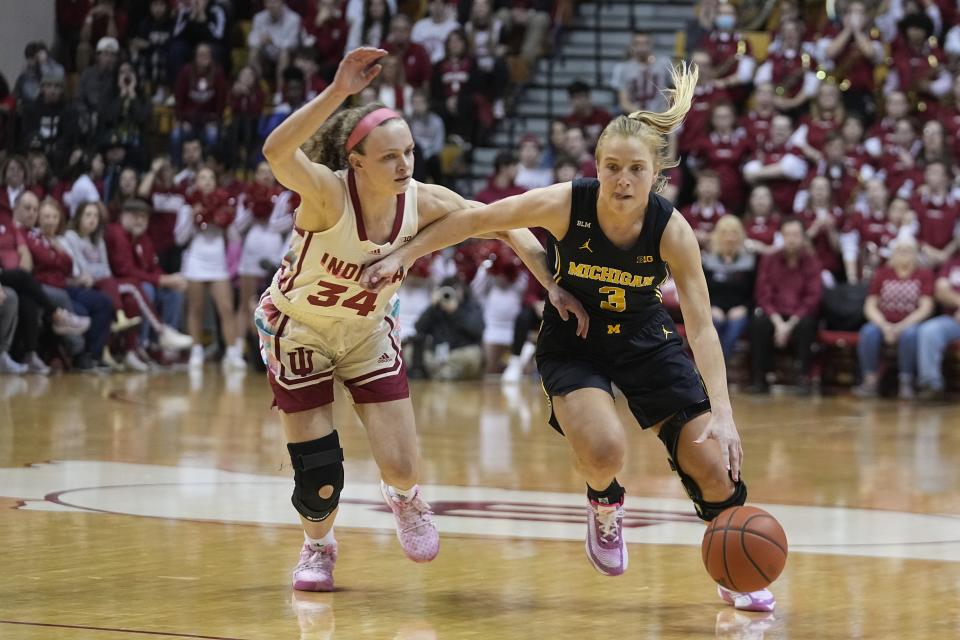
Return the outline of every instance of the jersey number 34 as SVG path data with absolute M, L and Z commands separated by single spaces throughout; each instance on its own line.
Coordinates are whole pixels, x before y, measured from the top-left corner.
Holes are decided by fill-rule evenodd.
M 307 301 L 312 305 L 320 307 L 329 307 L 339 305 L 346 308 L 354 310 L 361 316 L 366 316 L 376 308 L 377 294 L 369 291 L 362 291 L 351 297 L 341 300 L 343 294 L 349 291 L 349 287 L 333 283 L 326 282 L 321 280 L 315 283 L 322 290 L 307 297 Z

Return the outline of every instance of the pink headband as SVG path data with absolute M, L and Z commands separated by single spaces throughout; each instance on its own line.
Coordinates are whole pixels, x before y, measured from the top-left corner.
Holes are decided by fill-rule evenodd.
M 394 111 L 388 108 L 380 108 L 370 113 L 363 117 L 348 137 L 345 148 L 348 153 L 352 151 L 370 132 L 385 121 L 396 118 L 402 117 Z

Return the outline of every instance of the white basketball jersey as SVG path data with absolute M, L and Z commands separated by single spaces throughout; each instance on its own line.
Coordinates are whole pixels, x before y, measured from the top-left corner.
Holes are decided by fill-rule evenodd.
M 341 318 L 379 322 L 388 313 L 393 313 L 394 298 L 402 280 L 402 274 L 397 273 L 383 290 L 375 294 L 361 287 L 358 282 L 366 267 L 412 239 L 418 231 L 417 194 L 417 181 L 411 180 L 405 192 L 397 197 L 392 232 L 386 244 L 377 244 L 367 239 L 354 174 L 350 171 L 339 171 L 335 173 L 344 183 L 344 189 L 347 194 L 342 214 L 334 226 L 324 231 L 312 232 L 295 227 L 287 253 L 271 284 L 270 292 L 274 303 L 281 312 L 301 322 L 309 323 L 313 319 Z

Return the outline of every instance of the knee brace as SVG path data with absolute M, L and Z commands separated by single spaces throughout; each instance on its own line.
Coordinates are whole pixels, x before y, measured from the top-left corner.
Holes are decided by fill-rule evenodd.
M 292 497 L 292 504 L 304 518 L 314 522 L 324 521 L 337 507 L 344 480 L 343 459 L 343 451 L 340 446 L 338 434 L 335 429 L 331 434 L 309 442 L 287 444 L 294 472 L 294 489 Z M 333 493 L 327 498 L 320 497 L 319 490 L 325 486 L 333 486 Z
M 711 410 L 709 400 L 705 400 L 681 410 L 665 421 L 660 430 L 658 436 L 668 450 L 668 462 L 672 470 L 677 473 L 688 496 L 694 504 L 697 514 L 702 520 L 711 521 L 724 510 L 730 507 L 744 505 L 748 492 L 745 483 L 741 480 L 736 481 L 733 495 L 721 502 L 708 502 L 703 499 L 701 490 L 693 478 L 686 474 L 677 462 L 677 451 L 680 434 L 684 425 L 694 418 Z

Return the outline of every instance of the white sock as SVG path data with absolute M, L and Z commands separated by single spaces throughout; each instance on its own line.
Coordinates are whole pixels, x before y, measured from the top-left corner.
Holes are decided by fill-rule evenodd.
M 416 493 L 416 484 L 406 490 L 402 490 L 398 488 L 391 485 L 387 485 L 391 493 L 405 501 L 412 499 Z
M 242 336 L 235 339 L 233 346 L 235 353 L 242 356 L 245 344 L 245 340 Z
M 317 539 L 313 539 L 304 533 L 305 542 L 314 550 L 320 550 L 325 546 L 335 544 L 336 541 L 333 532 L 332 528 L 328 533 L 321 538 Z

